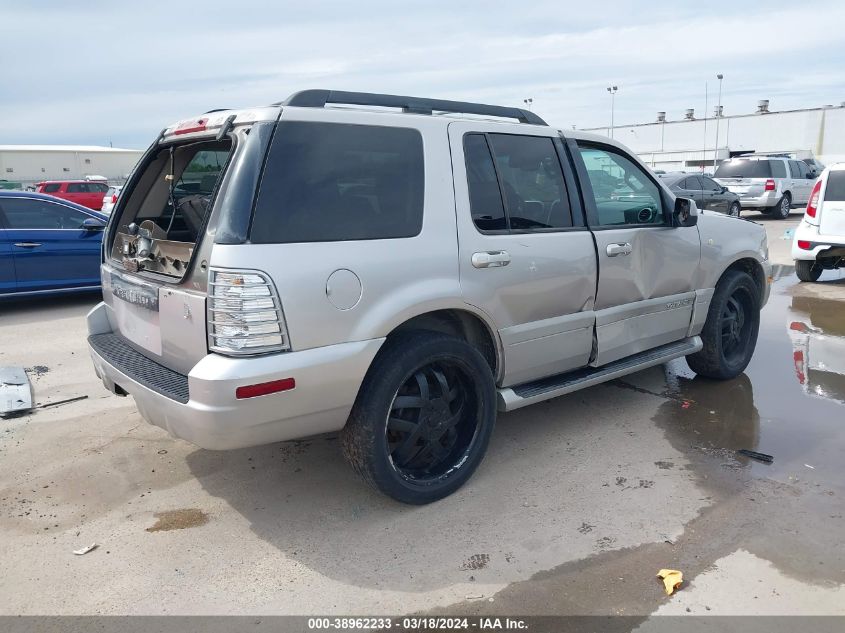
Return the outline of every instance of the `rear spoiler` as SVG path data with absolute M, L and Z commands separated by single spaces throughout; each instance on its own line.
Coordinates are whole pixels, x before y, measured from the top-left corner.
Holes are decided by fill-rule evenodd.
M 212 137 L 222 139 L 233 127 L 241 125 L 250 125 L 257 122 L 266 121 L 274 122 L 278 119 L 280 107 L 263 107 L 243 110 L 213 110 L 196 117 L 181 120 L 163 130 L 158 142 L 172 141 L 176 138 L 193 138 L 198 137 L 205 138 Z

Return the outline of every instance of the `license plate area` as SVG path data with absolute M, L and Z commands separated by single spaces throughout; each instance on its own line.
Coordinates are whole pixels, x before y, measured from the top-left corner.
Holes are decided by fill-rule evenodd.
M 128 340 L 142 348 L 158 356 L 162 355 L 162 346 L 159 307 L 159 290 L 157 286 L 130 281 L 116 274 L 112 273 L 110 277 L 111 291 L 114 298 L 112 306 L 120 334 Z

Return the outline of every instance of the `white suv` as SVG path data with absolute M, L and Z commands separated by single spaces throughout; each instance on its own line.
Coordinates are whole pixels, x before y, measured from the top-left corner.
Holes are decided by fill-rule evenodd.
M 714 179 L 730 191 L 739 195 L 742 208 L 754 209 L 778 219 L 787 219 L 792 208 L 803 207 L 809 199 L 815 177 L 812 171 L 804 161 L 778 156 L 763 155 L 757 156 L 751 155 L 731 159 L 720 164 L 715 172 Z
M 824 269 L 836 269 L 845 265 L 845 163 L 839 163 L 826 168 L 814 185 L 804 216 L 795 233 L 792 245 L 792 255 L 796 263 L 796 273 L 801 281 L 816 281 Z

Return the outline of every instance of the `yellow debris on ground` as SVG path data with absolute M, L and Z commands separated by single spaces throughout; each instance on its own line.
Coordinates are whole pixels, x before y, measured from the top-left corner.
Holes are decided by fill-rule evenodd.
M 683 579 L 683 574 L 681 571 L 669 569 L 662 569 L 657 572 L 657 577 L 663 580 L 666 595 L 670 595 L 682 585 Z

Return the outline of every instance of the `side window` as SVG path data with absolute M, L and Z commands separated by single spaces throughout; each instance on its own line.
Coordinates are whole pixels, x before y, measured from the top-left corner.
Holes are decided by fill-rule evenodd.
M 845 201 L 845 170 L 831 170 L 829 173 L 827 183 L 825 189 L 824 201 L 835 201 L 840 202 Z
M 772 178 L 786 178 L 786 169 L 784 161 L 778 160 L 773 160 L 771 161 L 766 161 L 770 165 L 771 173 Z
M 585 164 L 593 192 L 598 213 L 598 225 L 603 226 L 648 225 L 664 225 L 666 221 L 659 188 L 633 160 L 616 148 L 594 147 L 587 145 L 579 145 L 579 150 Z
M 807 179 L 811 174 L 811 172 L 808 165 L 802 161 L 797 161 L 797 166 L 798 164 L 800 174 L 798 178 Z
M 82 227 L 83 221 L 89 217 L 83 213 L 62 205 L 43 200 L 15 198 L 1 200 L 2 208 L 9 229 L 78 229 Z
M 101 183 L 97 182 L 93 182 L 88 184 L 89 190 L 92 193 L 106 193 L 109 189 L 108 185 Z
M 563 175 L 553 139 L 547 137 L 498 134 L 489 134 L 504 197 L 506 211 L 511 230 L 551 229 L 572 227 L 572 219 Z
M 800 168 L 797 161 L 790 160 L 789 162 L 790 176 L 793 178 L 801 178 L 801 173 Z
M 376 126 L 310 122 L 280 122 L 277 127 L 264 170 L 255 209 L 250 237 L 255 243 L 282 243 L 403 238 L 416 236 L 422 228 L 424 196 L 424 165 L 422 136 L 416 129 Z
M 701 190 L 701 185 L 697 177 L 693 176 L 694 177 L 688 177 L 684 182 L 683 188 L 686 190 L 695 191 Z
M 45 193 L 54 193 L 59 191 L 61 186 L 59 183 L 49 183 L 44 186 L 43 191 Z
M 87 193 L 88 189 L 87 185 L 83 183 L 68 183 L 67 188 L 67 193 Z
M 464 149 L 471 214 L 474 224 L 481 231 L 507 230 L 507 226 L 501 194 L 492 157 L 484 134 L 467 134 L 464 138 Z
M 702 176 L 701 180 L 703 184 L 703 189 L 709 191 L 721 191 L 721 186 L 711 179 L 707 177 Z

